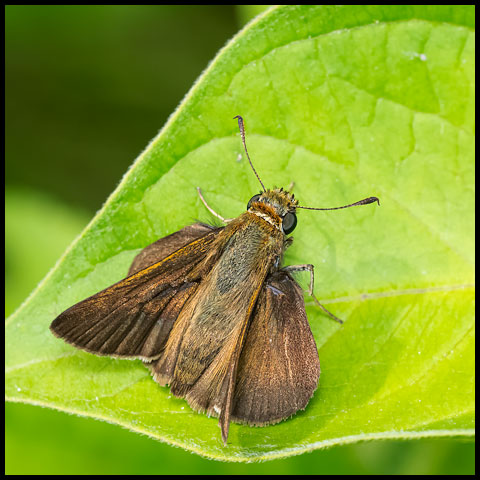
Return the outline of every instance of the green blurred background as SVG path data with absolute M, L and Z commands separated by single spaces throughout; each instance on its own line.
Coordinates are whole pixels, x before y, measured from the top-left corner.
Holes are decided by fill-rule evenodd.
M 263 6 L 7 6 L 6 11 L 6 316 L 13 312 L 48 271 L 113 190 L 130 164 L 156 134 L 219 49 L 250 19 L 263 10 Z M 400 442 L 388 441 L 350 445 L 260 464 L 230 464 L 208 460 L 110 424 L 28 405 L 7 403 L 6 408 L 6 474 L 474 474 L 474 441 L 443 439 Z

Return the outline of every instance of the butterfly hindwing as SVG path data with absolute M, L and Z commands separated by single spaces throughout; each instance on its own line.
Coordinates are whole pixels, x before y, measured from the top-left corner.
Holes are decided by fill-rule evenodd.
M 128 275 L 131 275 L 158 262 L 186 245 L 214 231 L 219 231 L 224 228 L 213 227 L 207 224 L 201 223 L 198 223 L 184 227 L 180 230 L 162 238 L 142 249 L 134 259 L 129 269 Z
M 246 340 L 241 353 L 237 371 L 232 413 L 232 421 L 259 426 L 278 422 L 292 415 L 297 411 L 305 408 L 317 387 L 320 371 L 319 359 L 315 342 L 306 316 L 302 289 L 286 271 L 278 270 L 267 278 L 258 299 L 248 330 Z

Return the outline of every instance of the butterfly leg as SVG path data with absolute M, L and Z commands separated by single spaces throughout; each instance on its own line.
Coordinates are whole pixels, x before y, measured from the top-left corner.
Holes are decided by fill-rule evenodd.
M 202 202 L 205 206 L 212 214 L 223 222 L 226 223 L 230 222 L 230 221 L 234 219 L 225 219 L 214 211 L 207 203 L 202 194 L 201 191 L 200 187 L 196 187 L 197 189 L 198 194 Z
M 289 272 L 308 271 L 310 272 L 310 283 L 308 293 L 313 299 L 316 304 L 329 316 L 334 320 L 343 325 L 343 321 L 337 317 L 323 306 L 318 300 L 315 296 L 313 292 L 314 286 L 314 266 L 311 264 L 305 264 L 303 265 L 296 265 L 283 267 L 282 270 Z

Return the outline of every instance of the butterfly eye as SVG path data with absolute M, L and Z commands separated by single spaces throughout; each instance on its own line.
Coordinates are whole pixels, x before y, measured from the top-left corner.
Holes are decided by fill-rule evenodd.
M 256 194 L 258 195 L 254 195 L 249 201 L 247 205 L 247 210 L 252 206 L 250 205 L 254 202 L 257 202 L 261 196 L 261 194 Z
M 296 214 L 292 212 L 288 212 L 283 218 L 282 227 L 284 233 L 286 234 L 290 234 L 295 228 L 297 224 L 297 219 Z

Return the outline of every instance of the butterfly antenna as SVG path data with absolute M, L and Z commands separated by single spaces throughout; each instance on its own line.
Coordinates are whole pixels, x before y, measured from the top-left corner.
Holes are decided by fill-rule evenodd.
M 300 208 L 314 210 L 334 210 L 347 208 L 355 206 L 364 205 L 376 202 L 380 205 L 379 199 L 376 197 L 369 197 L 354 203 L 347 205 L 339 207 L 329 208 L 317 208 L 300 206 L 296 206 L 296 208 Z
M 239 115 L 238 115 L 234 117 L 234 119 L 238 119 L 238 123 L 242 140 L 244 146 L 245 152 L 249 161 L 251 167 L 256 176 L 264 191 L 266 191 L 264 185 L 254 167 L 250 159 L 247 149 L 245 139 L 245 134 L 244 123 L 243 118 Z

